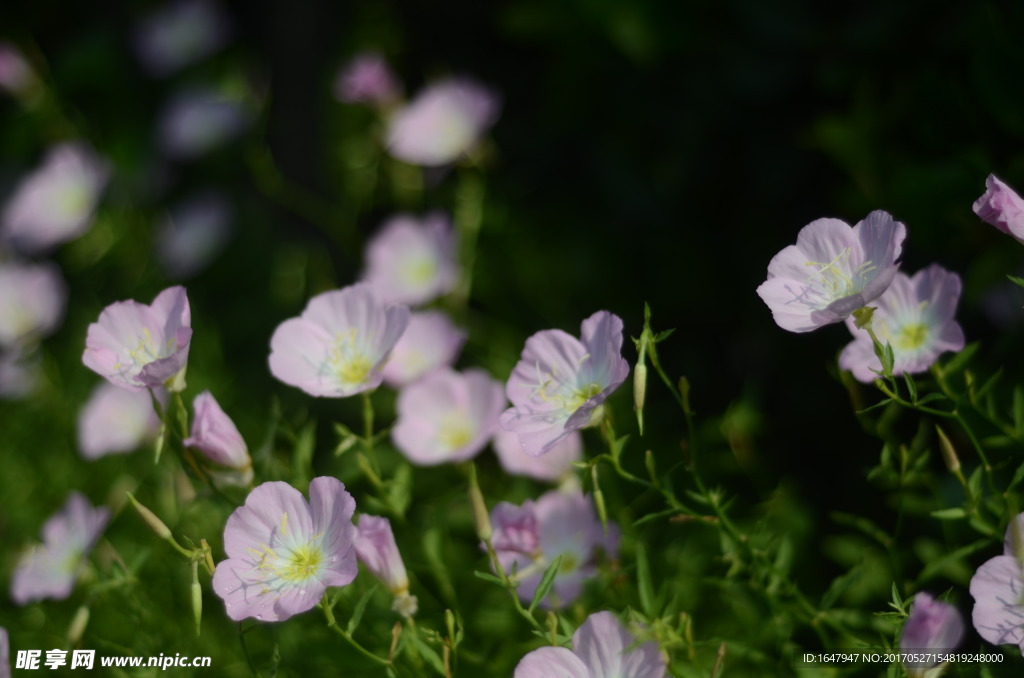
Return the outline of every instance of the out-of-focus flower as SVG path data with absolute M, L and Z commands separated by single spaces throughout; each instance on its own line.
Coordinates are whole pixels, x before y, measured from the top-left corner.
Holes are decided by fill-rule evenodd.
M 385 518 L 366 514 L 362 514 L 359 519 L 354 544 L 358 560 L 363 563 L 372 574 L 384 582 L 396 597 L 393 606 L 393 610 L 406 617 L 413 616 L 417 610 L 417 598 L 409 594 L 409 582 L 405 567 L 395 541 L 389 520 Z
M 110 171 L 109 164 L 82 142 L 68 142 L 51 148 L 40 167 L 19 182 L 3 211 L 0 236 L 18 251 L 30 254 L 42 253 L 61 243 L 77 238 L 89 228 L 97 202 L 108 180 Z
M 414 306 L 424 304 L 454 289 L 458 279 L 456 241 L 448 216 L 435 213 L 420 220 L 408 215 L 398 215 L 386 222 L 368 243 L 365 254 L 366 266 L 362 279 L 371 284 L 382 300 Z
M 959 611 L 951 605 L 934 599 L 929 593 L 921 592 L 915 595 L 910 614 L 903 627 L 900 642 L 901 651 L 908 654 L 951 653 L 957 648 L 964 633 L 964 623 Z M 904 661 L 912 677 L 923 676 L 924 670 L 937 665 L 937 661 L 919 661 Z
M 161 114 L 159 122 L 159 139 L 161 149 L 168 157 L 185 160 L 197 158 L 239 136 L 248 126 L 251 120 L 251 113 L 242 103 L 214 89 L 197 87 L 184 90 L 176 94 L 168 103 Z
M 13 574 L 11 588 L 11 598 L 18 605 L 49 598 L 58 600 L 66 598 L 70 595 L 86 558 L 109 521 L 109 510 L 104 507 L 95 509 L 84 496 L 76 492 L 72 492 L 61 510 L 47 520 L 43 528 L 43 543 L 34 547 L 20 558 Z
M 431 310 L 411 313 L 407 328 L 395 346 L 383 370 L 384 382 L 391 386 L 398 387 L 410 384 L 432 370 L 439 367 L 452 365 L 466 338 L 466 333 L 455 326 L 447 314 L 442 311 Z
M 1024 200 L 1011 188 L 991 173 L 986 180 L 986 191 L 973 205 L 973 210 L 976 215 L 999 230 L 1014 237 L 1019 241 L 1024 242 Z
M 487 443 L 498 427 L 498 421 L 505 404 L 502 385 L 482 369 L 470 369 L 460 373 L 446 367 L 437 369 L 400 391 L 397 403 L 398 418 L 391 435 L 395 445 L 409 460 L 418 465 L 434 465 L 448 462 L 463 461 L 476 455 Z
M 996 645 L 1016 643 L 1024 654 L 1024 570 L 1021 565 L 1024 560 L 1024 512 L 1013 519 L 1008 526 L 1004 542 L 1004 554 L 991 559 L 979 567 L 970 581 L 970 592 L 975 602 L 972 614 L 973 627 L 982 638 Z
M 506 393 L 513 406 L 502 414 L 501 424 L 504 429 L 518 434 L 522 448 L 528 453 L 536 456 L 547 452 L 572 432 L 598 422 L 603 415 L 603 404 L 607 397 L 621 385 L 628 375 L 630 368 L 621 355 L 623 324 L 619 317 L 606 311 L 599 311 L 582 322 L 580 340 L 560 330 L 546 330 L 536 333 L 527 340 L 520 359 L 507 382 Z
M 657 644 L 651 641 L 638 644 L 636 639 L 611 612 L 603 611 L 589 616 L 573 635 L 573 651 L 563 647 L 544 647 L 526 654 L 516 667 L 513 678 L 664 678 L 667 674 L 666 661 Z
M 960 351 L 965 345 L 964 333 L 954 317 L 961 290 L 960 277 L 935 264 L 910 277 L 898 271 L 887 291 L 873 303 L 875 309 L 871 321 L 871 327 L 882 344 L 889 342 L 893 350 L 894 361 L 893 374 L 925 372 L 944 351 Z M 867 383 L 874 382 L 882 368 L 868 331 L 857 328 L 852 316 L 845 321 L 855 340 L 844 348 L 839 358 L 840 368 L 851 371 L 858 380 Z
M 583 441 L 580 432 L 572 432 L 555 445 L 546 453 L 540 456 L 533 456 L 524 450 L 516 433 L 498 429 L 494 436 L 492 444 L 502 466 L 508 474 L 528 476 L 543 481 L 556 482 L 569 476 L 573 469 L 573 462 L 578 461 L 582 458 Z
M 163 290 L 149 306 L 132 300 L 115 302 L 102 311 L 97 322 L 89 325 L 83 363 L 115 385 L 134 389 L 164 386 L 173 392 L 182 390 L 192 334 L 190 308 L 185 288 L 177 286 Z
M 270 370 L 277 379 L 315 396 L 345 397 L 375 388 L 382 382 L 382 369 L 396 343 L 408 324 L 409 310 L 406 306 L 382 304 L 368 284 L 357 284 L 338 290 L 326 292 L 311 298 L 301 316 L 284 321 L 275 331 L 271 339 Z
M 397 100 L 401 93 L 401 87 L 382 55 L 375 52 L 367 52 L 358 55 L 345 65 L 339 73 L 334 84 L 334 96 L 341 101 L 348 103 L 361 103 L 379 106 L 385 106 Z
M 843 320 L 882 295 L 896 274 L 906 234 L 906 227 L 883 211 L 874 211 L 853 227 L 840 220 L 829 218 L 819 219 L 801 229 L 796 244 L 785 248 L 772 259 L 768 267 L 768 280 L 758 287 L 757 292 L 769 307 L 777 324 L 788 331 L 805 332 Z
M 169 75 L 188 65 L 195 63 L 215 53 L 225 45 L 230 33 L 229 21 L 221 8 L 214 2 L 207 0 L 173 0 L 142 19 L 135 28 L 133 36 L 135 51 L 144 68 L 153 76 L 160 77 Z
M 395 112 L 390 119 L 387 137 L 387 148 L 394 157 L 411 164 L 426 166 L 438 166 L 451 163 L 473 148 L 489 128 L 497 121 L 501 106 L 501 97 L 496 92 L 468 79 L 456 78 L 437 82 L 421 91 L 412 101 Z
M 184 440 L 183 444 L 200 452 L 210 461 L 222 468 L 209 469 L 215 481 L 221 484 L 245 486 L 253 480 L 253 469 L 247 446 L 234 423 L 226 414 L 209 391 L 204 391 L 196 396 L 193 402 L 194 416 L 189 437 Z
M 8 633 L 5 628 L 0 627 L 0 678 L 10 678 L 11 674 L 10 670 L 9 649 L 9 642 Z
M 0 347 L 8 348 L 47 336 L 58 328 L 63 318 L 67 293 L 66 287 L 58 267 L 51 263 L 32 264 L 4 262 L 0 264 Z
M 356 503 L 342 483 L 333 477 L 319 477 L 312 480 L 309 488 L 310 502 L 306 502 L 300 492 L 285 482 L 265 482 L 249 493 L 244 506 L 235 510 L 228 519 L 224 533 L 224 546 L 228 559 L 217 564 L 212 584 L 214 590 L 225 602 L 227 616 L 237 621 L 250 617 L 265 621 L 282 621 L 314 607 L 328 587 L 348 585 L 357 575 L 357 561 L 353 543 L 356 531 L 352 521 Z
M 24 347 L 16 347 L 8 350 L 0 349 L 0 399 L 16 400 L 27 397 L 35 391 L 40 382 L 41 371 L 38 362 L 38 353 L 33 351 L 26 351 Z
M 595 574 L 598 549 L 603 549 L 609 556 L 617 553 L 618 529 L 614 523 L 609 523 L 607 536 L 590 500 L 577 490 L 566 492 L 556 490 L 547 493 L 535 501 L 527 500 L 520 507 L 503 501 L 494 507 L 490 517 L 493 530 L 492 543 L 506 573 L 515 572 L 514 579 L 518 581 L 517 592 L 523 601 L 530 602 L 545 570 L 558 556 L 562 559 L 551 590 L 542 605 L 549 608 L 558 608 L 570 603 L 579 596 L 584 582 Z
M 168 275 L 175 279 L 188 279 L 207 267 L 224 248 L 232 234 L 233 206 L 224 196 L 213 192 L 205 192 L 194 196 L 175 206 L 158 227 L 154 251 Z
M 9 42 L 0 40 L 0 89 L 6 90 L 13 95 L 20 97 L 26 96 L 37 83 L 36 75 L 21 51 L 16 46 Z
M 155 412 L 149 392 L 130 390 L 103 381 L 93 391 L 89 399 L 80 411 L 77 423 L 79 451 L 85 459 L 94 460 L 109 454 L 132 452 L 156 437 L 161 423 Z M 164 393 L 161 389 L 158 396 L 163 399 Z

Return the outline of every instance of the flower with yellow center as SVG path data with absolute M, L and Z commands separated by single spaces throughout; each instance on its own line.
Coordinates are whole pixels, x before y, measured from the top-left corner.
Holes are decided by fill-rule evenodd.
M 425 304 L 452 290 L 458 282 L 457 247 L 449 217 L 440 213 L 433 213 L 419 219 L 410 215 L 400 214 L 386 221 L 367 246 L 365 255 L 366 263 L 363 280 L 371 284 L 381 299 L 388 302 L 415 305 Z

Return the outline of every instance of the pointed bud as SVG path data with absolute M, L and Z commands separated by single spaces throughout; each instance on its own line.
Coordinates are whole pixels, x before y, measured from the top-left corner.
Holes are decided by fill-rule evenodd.
M 169 541 L 173 541 L 172 532 L 151 510 L 138 502 L 130 492 L 126 494 L 136 510 L 149 527 L 162 539 Z
M 78 608 L 68 630 L 68 644 L 73 647 L 77 646 L 82 637 L 90 619 L 90 612 L 89 608 L 83 605 Z
M 487 512 L 486 504 L 479 487 L 475 465 L 471 462 L 469 467 L 470 469 L 470 483 L 469 494 L 474 517 L 474 521 L 478 537 L 482 540 L 486 542 L 490 540 L 493 533 L 488 510 Z
M 643 410 L 645 402 L 645 394 L 647 378 L 647 365 L 643 362 L 639 360 L 634 369 L 633 389 L 634 401 L 634 408 L 637 417 L 639 432 L 643 436 Z
M 198 579 L 198 560 L 193 560 L 192 566 L 191 598 L 194 615 L 194 619 L 197 637 L 201 635 L 202 602 L 202 589 Z
M 935 427 L 938 434 L 940 451 L 944 462 L 950 472 L 957 474 L 960 472 L 961 468 L 957 453 L 951 442 L 943 430 L 938 426 Z

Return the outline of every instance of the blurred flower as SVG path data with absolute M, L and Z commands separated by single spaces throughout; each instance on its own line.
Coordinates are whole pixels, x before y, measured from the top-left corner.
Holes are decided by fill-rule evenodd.
M 502 100 L 496 92 L 468 79 L 458 78 L 438 82 L 424 89 L 409 103 L 395 112 L 390 118 L 387 139 L 388 150 L 394 157 L 411 164 L 426 166 L 437 166 L 451 163 L 473 148 L 484 134 L 498 119 Z
M 195 159 L 239 136 L 248 127 L 251 117 L 250 112 L 239 102 L 212 88 L 203 87 L 186 89 L 176 94 L 166 106 L 161 114 L 159 122 L 159 133 L 160 147 L 167 156 L 176 159 Z
M 271 340 L 270 370 L 277 379 L 315 396 L 344 397 L 375 388 L 382 382 L 382 369 L 391 351 L 407 326 L 409 315 L 408 307 L 381 304 L 368 284 L 357 284 L 342 289 L 323 293 L 310 299 L 301 316 L 287 320 L 277 327 Z
M 513 406 L 502 414 L 501 424 L 504 429 L 518 434 L 522 448 L 528 453 L 536 456 L 547 452 L 572 432 L 599 422 L 603 414 L 603 403 L 625 380 L 629 372 L 628 364 L 621 356 L 623 324 L 619 317 L 606 311 L 598 311 L 582 322 L 581 341 L 560 330 L 546 330 L 536 333 L 527 340 L 521 356 L 506 385 L 506 392 Z
M 8 91 L 13 95 L 20 97 L 26 96 L 37 83 L 36 75 L 19 48 L 10 42 L 0 40 L 0 88 Z
M 900 650 L 904 653 L 952 653 L 959 644 L 964 632 L 964 623 L 959 611 L 950 604 L 935 600 L 929 593 L 920 592 L 915 595 L 909 616 L 904 624 L 900 640 Z M 924 670 L 937 665 L 938 661 L 905 662 L 911 676 L 924 676 Z
M 253 468 L 246 444 L 234 423 L 226 414 L 209 391 L 204 391 L 195 397 L 193 404 L 194 416 L 189 437 L 182 442 L 185 446 L 198 450 L 210 461 L 223 468 L 215 468 L 210 470 L 212 477 L 220 484 L 246 486 L 253 480 Z
M 994 557 L 979 567 L 970 581 L 970 592 L 975 602 L 972 614 L 973 627 L 982 638 L 996 645 L 1016 643 L 1024 654 L 1024 571 L 1021 564 L 1024 559 L 1024 512 L 1013 519 L 1007 529 L 1004 542 L 1004 555 Z
M 573 432 L 563 438 L 546 453 L 540 456 L 534 456 L 527 453 L 523 448 L 516 433 L 498 429 L 494 436 L 492 444 L 502 466 L 509 474 L 526 476 L 545 481 L 556 482 L 572 474 L 573 462 L 578 461 L 582 458 L 582 435 L 578 432 Z
M 492 543 L 504 570 L 518 582 L 517 593 L 523 601 L 530 602 L 545 570 L 558 556 L 562 558 L 553 586 L 543 604 L 547 608 L 558 608 L 570 603 L 579 596 L 584 581 L 595 575 L 598 548 L 610 555 L 617 553 L 618 529 L 614 523 L 609 523 L 607 536 L 589 498 L 578 491 L 564 492 L 556 490 L 547 493 L 535 501 L 527 500 L 520 507 L 503 501 L 494 507 L 490 516 L 493 529 Z
M 94 509 L 86 498 L 78 492 L 72 492 L 61 511 L 49 518 L 43 528 L 43 544 L 34 547 L 19 559 L 12 576 L 11 597 L 16 604 L 21 605 L 48 598 L 59 600 L 66 598 L 70 595 L 86 558 L 106 526 L 109 518 L 109 511 L 104 507 Z
M 377 52 L 367 52 L 358 55 L 345 65 L 339 73 L 334 84 L 334 95 L 339 100 L 348 103 L 361 103 L 380 106 L 384 106 L 396 100 L 401 95 L 401 88 L 385 59 Z
M 21 180 L 3 210 L 0 236 L 17 250 L 29 254 L 44 252 L 61 243 L 77 238 L 89 228 L 100 195 L 109 179 L 110 165 L 82 142 L 70 142 L 55 146 L 47 153 L 42 166 Z
M 589 616 L 573 635 L 573 651 L 563 647 L 543 647 L 526 654 L 516 667 L 513 678 L 664 678 L 667 674 L 666 661 L 657 644 L 652 641 L 638 644 L 636 639 L 611 612 L 603 611 Z
M 133 389 L 164 386 L 173 392 L 182 390 L 192 334 L 190 308 L 185 288 L 177 286 L 163 290 L 149 306 L 132 300 L 115 302 L 102 311 L 97 322 L 89 325 L 83 363 L 115 385 Z
M 1024 202 L 1016 192 L 994 175 L 990 174 L 986 181 L 986 191 L 973 205 L 973 210 L 978 217 L 1005 233 L 1011 235 L 1019 241 L 1024 242 Z
M 92 460 L 114 453 L 130 453 L 155 438 L 160 429 L 160 421 L 155 412 L 149 392 L 129 390 L 104 381 L 94 388 L 89 399 L 79 413 L 77 424 L 79 451 L 84 458 Z M 161 400 L 165 400 L 165 394 L 162 389 L 158 391 Z
M 153 76 L 163 77 L 215 53 L 225 45 L 230 32 L 228 19 L 221 8 L 216 4 L 207 0 L 174 0 L 151 13 L 138 23 L 132 36 L 136 54 L 146 70 Z
M 482 369 L 470 369 L 460 373 L 442 366 L 400 391 L 396 406 L 398 417 L 392 432 L 393 443 L 409 460 L 418 465 L 434 465 L 448 462 L 463 461 L 476 455 L 487 443 L 498 427 L 498 421 L 505 404 L 502 385 Z
M 237 621 L 250 617 L 265 621 L 282 621 L 312 608 L 319 602 L 327 587 L 348 585 L 357 575 L 356 555 L 353 545 L 356 527 L 351 523 L 356 503 L 342 483 L 333 477 L 317 477 L 309 485 L 309 504 L 295 488 L 281 481 L 263 483 L 250 492 L 244 505 L 235 510 L 227 521 L 224 533 L 224 546 L 228 559 L 217 564 L 212 584 L 214 591 L 225 601 L 227 616 Z
M 391 303 L 400 303 L 414 306 L 424 304 L 454 289 L 458 278 L 456 242 L 449 219 L 444 215 L 436 213 L 419 220 L 407 215 L 398 215 L 386 222 L 367 245 L 365 256 L 367 264 L 362 279 L 371 284 L 381 299 Z
M 40 379 L 40 372 L 38 357 L 38 353 L 34 351 L 26 351 L 25 347 L 16 347 L 8 350 L 0 349 L 0 398 L 12 400 L 22 399 L 33 393 L 39 385 Z
M 442 311 L 421 311 L 410 314 L 408 326 L 396 345 L 382 371 L 384 380 L 389 386 L 398 387 L 410 384 L 435 368 L 451 365 L 466 339 L 466 333 L 456 327 L 447 314 Z
M 796 244 L 786 247 L 771 260 L 768 267 L 768 280 L 758 287 L 757 292 L 772 311 L 774 319 L 781 328 L 794 332 L 806 332 L 845 319 L 854 311 L 874 301 L 886 290 L 896 273 L 907 229 L 884 211 L 874 211 L 852 228 L 843 221 L 830 218 L 819 219 L 801 229 Z
M 893 350 L 895 374 L 924 372 L 933 364 L 942 352 L 961 350 L 965 344 L 963 331 L 953 318 L 961 291 L 960 277 L 934 264 L 914 274 L 912 278 L 901 272 L 897 273 L 890 286 L 873 304 L 875 308 L 870 326 L 882 344 L 889 342 Z M 846 346 L 839 357 L 839 364 L 842 369 L 851 371 L 856 378 L 865 383 L 872 383 L 882 369 L 880 361 L 874 353 L 873 343 L 867 331 L 856 327 L 853 317 L 845 319 L 847 326 L 855 340 Z
M 58 328 L 63 319 L 67 294 L 67 290 L 59 269 L 56 265 L 49 263 L 31 264 L 0 261 L 0 347 L 8 348 L 50 335 Z
M 358 560 L 363 563 L 372 574 L 384 582 L 396 597 L 392 608 L 404 617 L 413 616 L 417 610 L 417 598 L 409 594 L 409 583 L 405 567 L 397 547 L 389 520 L 386 518 L 363 514 L 359 518 L 354 545 Z
M 158 227 L 155 240 L 155 254 L 170 278 L 185 279 L 192 277 L 207 267 L 225 247 L 232 233 L 233 206 L 224 196 L 213 192 L 205 192 L 196 195 L 176 205 Z
M 8 633 L 5 628 L 0 627 L 0 678 L 10 678 L 11 675 L 9 653 L 9 642 Z

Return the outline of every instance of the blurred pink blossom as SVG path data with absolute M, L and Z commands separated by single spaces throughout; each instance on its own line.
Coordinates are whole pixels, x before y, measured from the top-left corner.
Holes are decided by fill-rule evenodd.
M 518 434 L 499 429 L 495 434 L 492 444 L 502 466 L 508 474 L 525 476 L 548 482 L 556 482 L 570 477 L 573 471 L 573 463 L 582 459 L 583 440 L 580 432 L 572 432 L 555 445 L 546 454 L 535 456 L 527 453 L 521 445 Z
M 926 670 L 940 663 L 927 656 L 931 653 L 952 653 L 957 649 L 964 633 L 964 623 L 959 611 L 952 605 L 935 599 L 927 592 L 920 592 L 915 595 L 909 615 L 903 626 L 900 639 L 900 651 L 909 655 L 918 655 L 922 658 L 912 658 L 903 662 L 908 669 L 911 678 L 925 678 Z
M 181 280 L 193 277 L 207 267 L 225 247 L 232 234 L 232 221 L 234 217 L 234 207 L 224 196 L 213 192 L 204 192 L 189 198 L 173 207 L 157 229 L 153 250 L 170 278 Z
M 367 514 L 363 514 L 359 517 L 354 545 L 358 559 L 375 576 L 386 584 L 390 592 L 396 596 L 393 606 L 394 610 L 405 617 L 412 617 L 417 612 L 417 598 L 409 594 L 409 581 L 405 567 L 397 547 L 389 519 Z
M 986 191 L 973 205 L 973 210 L 978 217 L 1005 233 L 1011 235 L 1019 241 L 1024 242 L 1024 200 L 1011 188 L 991 173 L 986 180 Z
M 36 75 L 24 55 L 18 47 L 9 42 L 0 40 L 0 89 L 6 90 L 13 95 L 21 97 L 26 96 L 37 83 Z
M 251 122 L 251 113 L 242 103 L 214 89 L 206 87 L 194 87 L 179 92 L 168 102 L 160 116 L 158 125 L 160 147 L 168 157 L 184 160 L 191 160 L 199 157 L 241 135 Z
M 136 53 L 145 69 L 153 76 L 163 77 L 201 60 L 220 50 L 226 43 L 230 33 L 230 26 L 227 16 L 217 3 L 209 0 L 172 0 L 144 18 L 137 25 L 132 36 Z
M 116 386 L 108 382 L 102 382 L 94 388 L 89 399 L 79 412 L 77 423 L 79 451 L 85 459 L 94 460 L 110 454 L 128 453 L 155 439 L 160 427 L 160 422 L 155 412 L 149 391 L 135 391 Z M 164 392 L 159 390 L 161 400 L 166 400 Z
M 361 103 L 380 106 L 385 106 L 396 100 L 401 94 L 401 87 L 390 69 L 386 60 L 378 52 L 366 52 L 356 56 L 341 69 L 334 83 L 334 95 L 339 100 L 348 103 Z
M 29 264 L 7 261 L 0 263 L 0 347 L 8 348 L 50 335 L 59 327 L 63 319 L 67 294 L 67 290 L 59 269 L 54 263 Z
M 420 220 L 408 215 L 398 215 L 385 222 L 367 245 L 365 254 L 366 266 L 362 278 L 371 285 L 382 300 L 414 306 L 425 304 L 454 289 L 458 281 L 457 245 L 450 221 L 447 216 L 435 212 Z
M 429 310 L 411 313 L 407 328 L 395 346 L 383 370 L 384 382 L 391 386 L 398 387 L 410 384 L 435 368 L 452 365 L 466 338 L 466 333 L 455 326 L 447 314 L 442 311 Z

